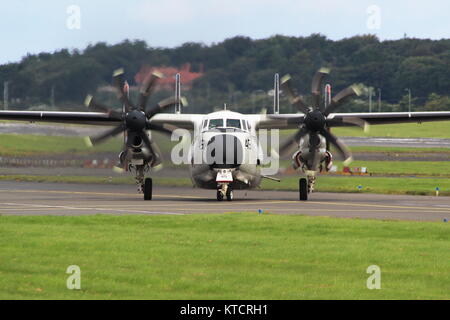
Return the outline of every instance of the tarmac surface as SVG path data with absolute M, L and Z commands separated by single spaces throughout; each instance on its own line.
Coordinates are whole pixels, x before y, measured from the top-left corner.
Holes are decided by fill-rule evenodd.
M 249 212 L 258 214 L 261 209 L 263 214 L 293 214 L 356 218 L 392 220 L 441 221 L 450 219 L 450 197 L 380 195 L 374 194 L 313 193 L 307 202 L 298 201 L 298 192 L 265 191 L 261 190 L 234 191 L 234 200 L 218 202 L 215 198 L 215 191 L 189 188 L 174 188 L 153 186 L 153 201 L 144 201 L 142 195 L 137 194 L 135 186 L 124 185 L 43 183 L 0 181 L 0 215 L 68 215 L 113 214 L 119 215 L 134 214 L 163 215 L 179 215 L 199 213 L 206 214 L 216 213 Z

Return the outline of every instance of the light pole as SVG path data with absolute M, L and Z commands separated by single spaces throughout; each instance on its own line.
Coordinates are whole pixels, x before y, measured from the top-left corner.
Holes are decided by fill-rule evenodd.
M 372 95 L 373 97 L 372 87 L 369 87 L 369 112 L 370 114 L 372 111 Z
M 405 91 L 408 91 L 408 111 L 411 112 L 411 92 L 410 88 L 405 88 Z
M 381 89 L 379 88 L 377 89 L 378 93 L 378 112 L 381 112 Z

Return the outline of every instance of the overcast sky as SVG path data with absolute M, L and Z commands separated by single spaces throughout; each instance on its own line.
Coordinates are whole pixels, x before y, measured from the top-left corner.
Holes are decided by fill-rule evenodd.
M 296 36 L 306 36 L 312 33 L 320 33 L 332 39 L 337 40 L 359 34 L 376 34 L 382 39 L 400 39 L 406 34 L 410 37 L 439 39 L 450 37 L 450 0 L 398 0 L 394 1 L 358 0 L 195 0 L 52 0 L 22 0 L 10 1 L 2 0 L 0 4 L 1 19 L 0 24 L 2 39 L 0 62 L 18 61 L 28 53 L 51 52 L 63 48 L 74 48 L 83 49 L 90 43 L 102 41 L 112 44 L 128 39 L 143 39 L 152 47 L 174 47 L 189 41 L 211 44 L 238 35 L 243 35 L 258 39 L 277 34 Z

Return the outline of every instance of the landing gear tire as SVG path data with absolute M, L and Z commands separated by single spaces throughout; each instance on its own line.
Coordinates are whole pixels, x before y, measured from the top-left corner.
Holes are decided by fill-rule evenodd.
M 306 201 L 308 198 L 308 182 L 306 178 L 303 178 L 299 179 L 299 200 L 302 201 Z
M 217 190 L 217 199 L 218 201 L 222 201 L 224 197 L 222 192 L 220 191 L 222 190 Z
M 144 182 L 143 192 L 144 194 L 144 200 L 152 200 L 152 179 L 150 178 L 146 178 Z
M 226 197 L 228 201 L 232 201 L 233 199 L 233 190 L 230 188 L 228 188 L 226 193 Z

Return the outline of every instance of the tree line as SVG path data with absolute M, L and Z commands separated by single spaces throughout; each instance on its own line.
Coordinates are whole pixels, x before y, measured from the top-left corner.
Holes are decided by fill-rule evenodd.
M 331 82 L 334 93 L 353 83 L 361 84 L 364 94 L 338 111 L 368 111 L 368 95 L 372 93 L 373 111 L 407 111 L 411 104 L 412 110 L 450 110 L 450 39 L 433 40 L 408 38 L 380 41 L 375 35 L 361 35 L 334 41 L 320 34 L 313 34 L 307 37 L 291 37 L 278 35 L 264 39 L 254 40 L 248 37 L 238 36 L 211 45 L 189 42 L 174 48 L 152 47 L 142 40 L 126 40 L 118 44 L 110 45 L 102 42 L 90 45 L 83 50 L 72 50 L 64 49 L 51 53 L 28 54 L 18 62 L 0 65 L 0 85 L 8 80 L 10 108 L 20 109 L 37 107 L 48 108 L 53 100 L 59 109 L 79 109 L 87 93 L 95 93 L 98 88 L 111 84 L 111 72 L 120 67 L 125 69 L 130 85 L 134 85 L 134 76 L 144 65 L 180 67 L 187 63 L 191 64 L 193 71 L 204 71 L 204 76 L 195 81 L 191 90 L 184 93 L 190 101 L 191 112 L 208 112 L 226 103 L 233 109 L 244 112 L 258 112 L 263 108 L 271 108 L 271 97 L 266 93 L 273 87 L 273 77 L 276 72 L 282 75 L 289 73 L 298 92 L 307 98 L 310 92 L 311 79 L 315 71 L 321 67 L 329 67 L 332 71 L 327 81 Z M 100 92 L 101 99 L 114 104 L 114 94 Z M 281 101 L 281 112 L 293 111 L 284 97 Z M 159 91 L 156 98 L 173 93 Z

